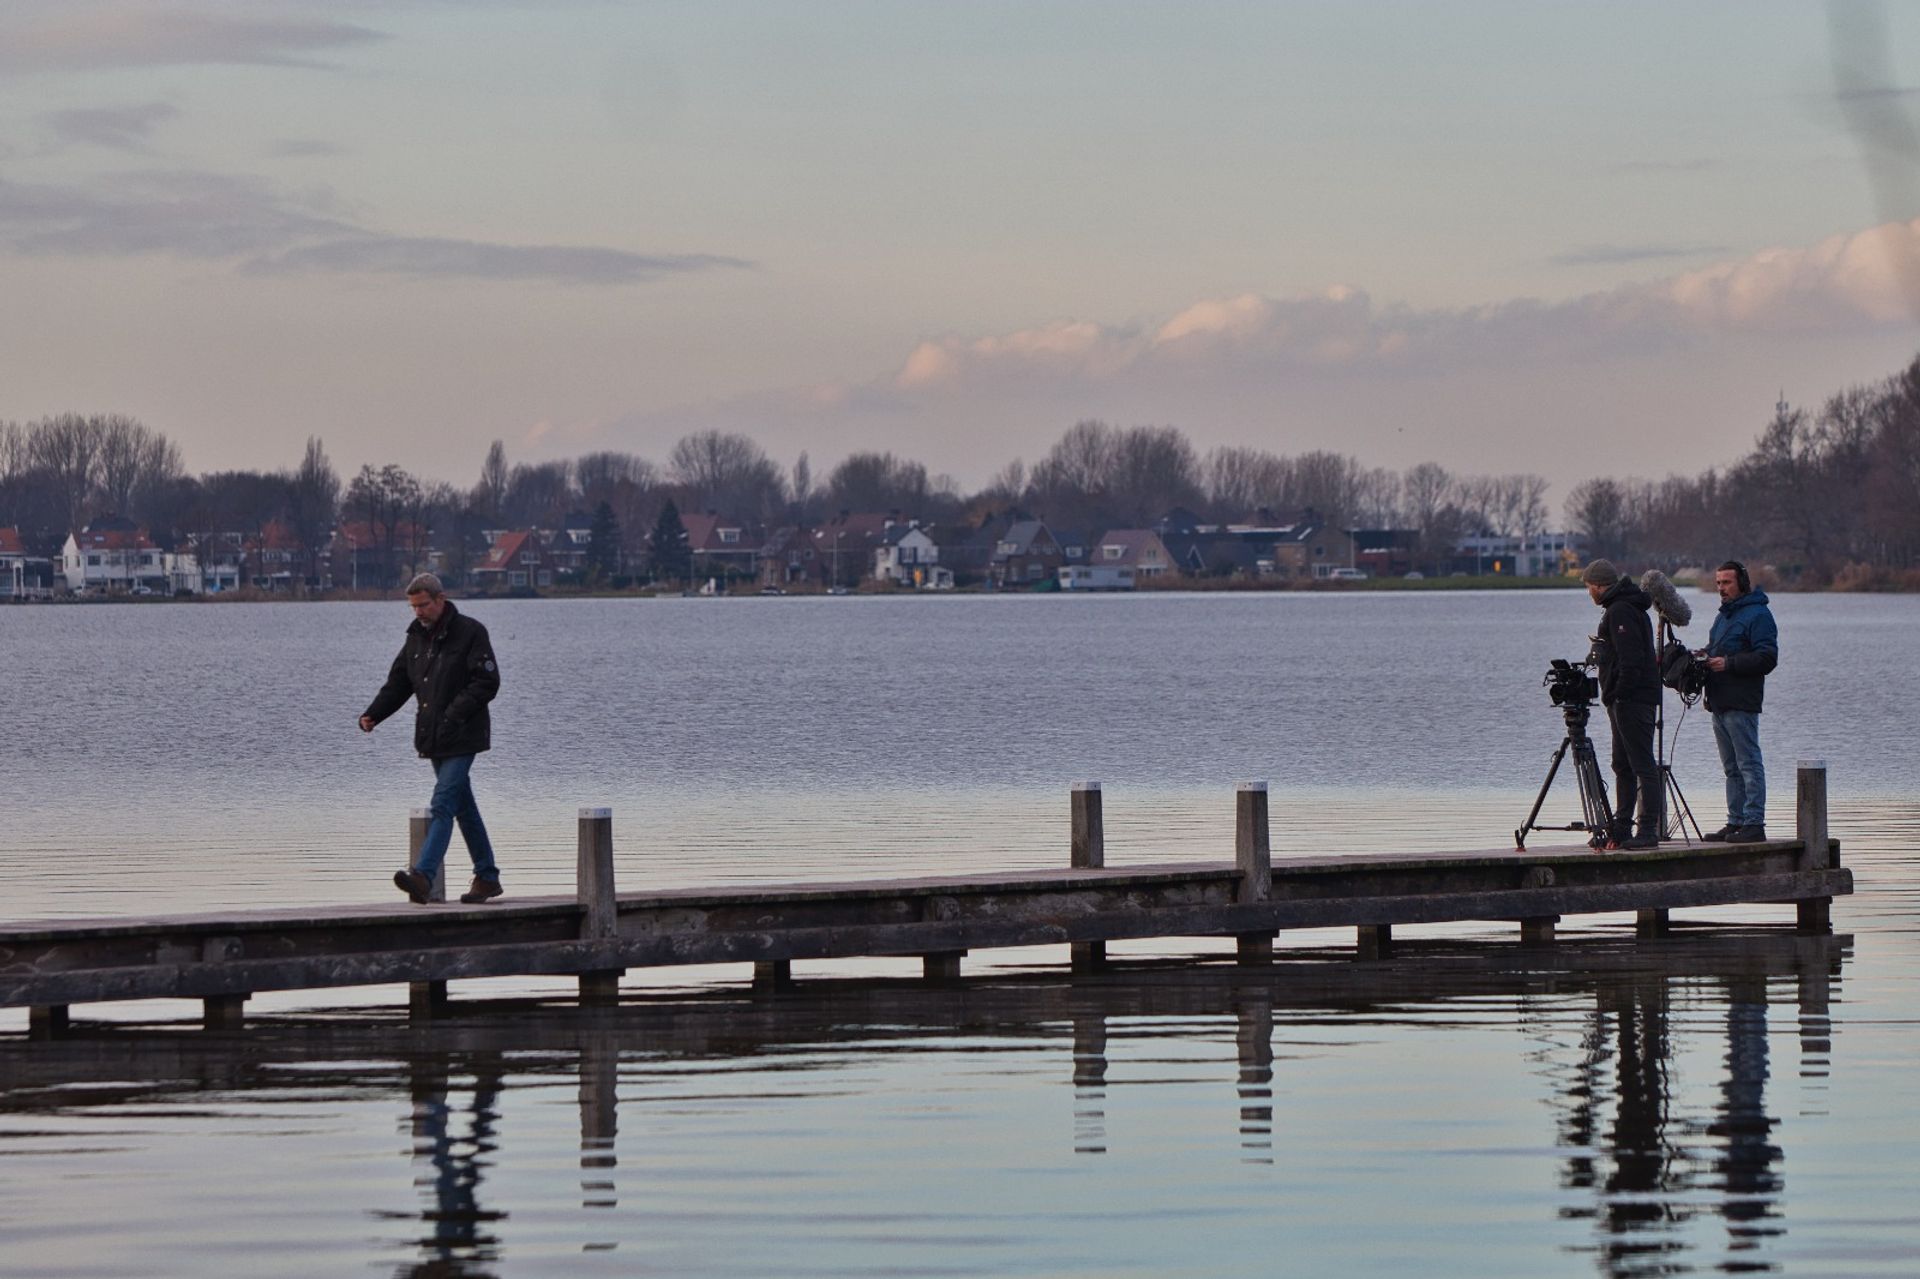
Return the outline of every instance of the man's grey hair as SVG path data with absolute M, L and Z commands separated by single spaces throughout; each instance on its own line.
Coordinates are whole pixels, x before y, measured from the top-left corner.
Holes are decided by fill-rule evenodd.
M 405 594 L 409 596 L 423 592 L 435 597 L 443 596 L 445 592 L 442 582 L 436 574 L 423 572 L 413 577 L 406 588 Z

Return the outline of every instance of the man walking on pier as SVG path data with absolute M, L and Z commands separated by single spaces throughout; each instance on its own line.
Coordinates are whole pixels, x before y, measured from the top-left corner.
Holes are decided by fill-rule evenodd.
M 501 684 L 487 628 L 457 610 L 435 575 L 425 572 L 413 578 L 405 590 L 414 618 L 386 681 L 357 723 L 367 733 L 413 698 L 418 701 L 413 740 L 418 753 L 432 763 L 436 780 L 429 806 L 429 825 L 415 864 L 395 873 L 394 883 L 416 903 L 426 903 L 457 824 L 473 863 L 474 879 L 460 901 L 476 905 L 503 894 L 494 853 L 468 778 L 476 754 L 490 749 L 489 704 Z

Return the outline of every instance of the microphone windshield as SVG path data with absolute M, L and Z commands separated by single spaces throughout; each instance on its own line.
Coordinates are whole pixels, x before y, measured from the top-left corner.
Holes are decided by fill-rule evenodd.
M 1647 572 L 1642 576 L 1639 583 L 1642 590 L 1652 597 L 1653 606 L 1663 620 L 1675 627 L 1685 627 L 1691 619 L 1694 610 L 1664 573 L 1656 569 Z

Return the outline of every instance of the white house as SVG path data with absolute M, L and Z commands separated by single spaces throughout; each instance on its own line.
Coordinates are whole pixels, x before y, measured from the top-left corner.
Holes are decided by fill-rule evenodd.
M 137 591 L 172 594 L 170 555 L 152 543 L 145 530 L 114 519 L 70 534 L 62 550 L 61 571 L 68 590 L 85 594 L 125 594 Z
M 935 584 L 943 578 L 950 589 L 952 574 L 938 571 L 939 547 L 917 523 L 890 524 L 884 530 L 874 551 L 874 576 L 876 580 L 901 585 L 941 589 Z

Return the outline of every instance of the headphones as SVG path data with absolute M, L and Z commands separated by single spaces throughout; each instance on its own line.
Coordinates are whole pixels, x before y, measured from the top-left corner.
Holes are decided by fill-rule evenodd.
M 1723 570 L 1730 570 L 1735 572 L 1737 585 L 1741 596 L 1751 592 L 1751 583 L 1748 571 L 1744 565 L 1737 561 L 1730 560 L 1719 566 Z

